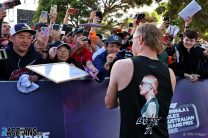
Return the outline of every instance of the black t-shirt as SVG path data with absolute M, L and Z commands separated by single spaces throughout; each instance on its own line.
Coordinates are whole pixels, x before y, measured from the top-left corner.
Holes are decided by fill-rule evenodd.
M 143 56 L 138 56 L 140 57 L 135 57 L 131 58 L 133 62 L 134 68 L 133 76 L 128 86 L 122 90 L 118 92 L 118 96 L 120 101 L 121 123 L 120 128 L 120 138 L 165 138 L 169 137 L 167 127 L 167 117 L 171 100 L 173 94 L 171 82 L 170 75 L 169 71 L 166 65 L 161 62 L 157 60 L 153 60 Z

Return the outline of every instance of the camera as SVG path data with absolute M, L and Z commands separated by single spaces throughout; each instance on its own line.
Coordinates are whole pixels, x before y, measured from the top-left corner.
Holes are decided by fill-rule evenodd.
M 133 28 L 133 23 L 129 23 L 129 27 Z
M 167 27 L 165 28 L 168 28 L 170 23 L 170 18 L 167 16 L 166 15 L 163 19 L 164 22 L 167 22 L 165 26 Z
M 140 20 L 144 18 L 145 18 L 145 14 L 143 13 L 137 13 L 135 16 L 136 19 Z
M 62 31 L 65 31 L 65 35 L 69 34 L 72 30 L 73 28 L 74 27 L 70 24 L 65 25 L 65 23 L 62 28 Z
M 3 8 L 5 10 L 13 8 L 16 6 L 21 4 L 21 1 L 19 0 L 12 0 L 14 1 L 4 3 L 0 3 L 0 8 Z
M 60 27 L 60 25 L 58 24 L 53 24 L 52 29 L 56 31 L 59 31 Z
M 100 11 L 96 11 L 96 17 L 97 17 L 101 20 L 99 22 L 103 21 L 102 20 L 102 12 Z
M 163 19 L 163 21 L 170 21 L 170 18 L 167 16 L 166 15 Z

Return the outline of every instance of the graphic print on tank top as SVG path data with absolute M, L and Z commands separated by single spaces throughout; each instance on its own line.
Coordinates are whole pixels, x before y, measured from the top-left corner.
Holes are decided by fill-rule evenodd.
M 159 108 L 159 104 L 157 99 L 156 96 L 158 92 L 157 90 L 158 86 L 158 81 L 156 77 L 152 75 L 146 75 L 148 76 L 144 76 L 140 84 L 139 85 L 140 95 L 144 96 L 146 100 L 146 102 L 143 106 L 140 112 L 141 116 L 141 117 L 138 118 L 136 122 L 136 125 L 145 125 L 146 127 L 146 131 L 144 132 L 145 136 L 147 134 L 152 134 L 152 129 L 153 127 L 158 125 L 158 123 L 161 118 L 162 117 L 158 117 Z

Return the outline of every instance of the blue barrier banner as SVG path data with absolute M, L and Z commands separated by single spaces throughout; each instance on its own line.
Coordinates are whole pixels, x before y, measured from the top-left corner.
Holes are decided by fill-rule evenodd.
M 28 133 L 31 134 L 30 132 L 41 132 L 40 137 L 31 136 L 31 137 L 28 136 L 27 138 L 65 138 L 64 116 L 63 111 L 63 99 L 61 91 L 61 85 L 57 85 L 51 82 L 40 82 L 37 84 L 41 87 L 39 89 L 31 93 L 27 94 L 20 93 L 17 89 L 17 82 L 0 82 L 0 138 L 25 138 Z M 19 130 L 30 130 L 30 128 L 34 129 L 30 131 L 24 131 L 26 132 L 25 136 L 14 137 L 15 132 L 18 132 Z M 8 131 L 12 128 L 14 128 L 14 131 Z M 7 137 L 7 134 L 11 134 L 11 137 Z M 24 133 L 23 131 L 19 133 Z M 13 134 L 10 133 L 14 132 Z
M 187 80 L 183 79 L 182 80 L 178 79 L 177 84 L 172 101 L 172 103 L 170 107 L 168 118 L 168 125 L 170 136 L 172 138 L 188 137 L 193 138 L 197 138 L 208 137 L 208 84 L 208 80 L 200 81 L 196 83 L 191 82 Z
M 70 81 L 71 85 L 64 84 L 63 90 L 64 98 L 64 103 L 65 121 L 67 138 L 107 138 L 118 138 L 119 136 L 120 118 L 119 107 L 112 110 L 106 110 L 104 103 L 104 99 L 106 91 L 108 84 L 108 80 L 101 84 L 94 82 L 87 82 L 71 82 Z M 183 80 L 178 79 L 177 84 L 172 101 L 169 112 L 168 119 L 168 127 L 170 135 L 170 138 L 179 138 L 183 137 L 190 138 L 207 138 L 208 136 L 208 85 L 208 80 L 193 83 L 187 80 L 181 79 Z
M 106 92 L 108 84 L 108 80 L 101 83 L 97 83 L 96 81 L 74 81 L 72 82 L 63 84 L 64 106 L 65 124 L 66 128 L 66 132 L 67 138 L 118 138 L 119 136 L 120 114 L 118 109 L 113 110 L 109 110 L 105 108 L 104 99 Z
M 26 138 L 24 137 L 6 137 L 8 130 L 12 128 L 32 128 L 30 132 L 43 132 L 41 137 L 26 137 L 29 138 L 119 138 L 120 114 L 119 108 L 109 110 L 105 108 L 104 99 L 108 84 L 108 80 L 106 80 L 102 83 L 98 83 L 93 80 L 75 80 L 73 81 L 67 82 L 60 84 L 56 84 L 52 82 L 39 82 L 40 88 L 36 91 L 29 94 L 21 94 L 16 88 L 16 82 L 0 82 L 0 137 L 5 138 Z M 201 81 L 196 83 L 193 83 L 183 79 L 177 81 L 177 85 L 170 108 L 168 118 L 168 127 L 170 135 L 170 138 L 208 138 L 208 85 L 208 80 Z

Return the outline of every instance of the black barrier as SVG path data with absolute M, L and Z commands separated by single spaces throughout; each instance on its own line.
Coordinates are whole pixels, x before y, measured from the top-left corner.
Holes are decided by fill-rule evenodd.
M 119 107 L 112 110 L 106 110 L 104 103 L 104 99 L 108 83 L 107 80 L 102 83 L 98 83 L 92 80 L 76 80 L 60 84 L 56 84 L 52 82 L 39 82 L 40 88 L 36 91 L 29 94 L 22 94 L 16 90 L 16 82 L 0 82 L 0 126 L 4 132 L 5 128 L 14 127 L 36 127 L 38 132 L 44 132 L 46 136 L 40 138 L 47 138 L 47 134 L 51 138 L 115 138 L 119 137 L 119 128 L 120 122 Z M 208 80 L 195 83 L 190 82 L 186 80 L 178 80 L 176 90 L 175 90 L 168 118 L 170 138 L 179 138 L 184 137 L 189 138 L 207 138 L 208 136 L 208 85 Z

